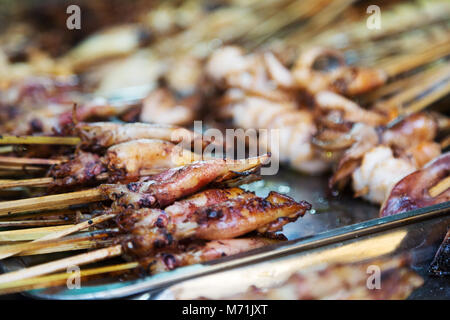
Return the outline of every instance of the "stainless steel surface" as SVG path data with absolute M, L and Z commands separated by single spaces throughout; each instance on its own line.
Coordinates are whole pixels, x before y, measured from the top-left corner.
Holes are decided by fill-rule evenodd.
M 264 288 L 279 284 L 286 280 L 292 273 L 310 268 L 315 268 L 333 263 L 348 263 L 386 256 L 394 256 L 398 254 L 407 253 L 412 255 L 412 269 L 422 276 L 425 280 L 424 285 L 417 289 L 410 295 L 409 299 L 450 299 L 450 279 L 432 277 L 427 272 L 428 267 L 447 229 L 450 225 L 450 216 L 444 215 L 417 222 L 413 224 L 401 225 L 385 231 L 339 242 L 334 243 L 314 249 L 302 251 L 238 268 L 197 278 L 176 284 L 168 288 L 158 295 L 156 299 L 190 299 L 201 298 L 217 299 L 231 296 L 237 293 L 245 292 L 249 287 L 254 286 Z
M 378 208 L 360 200 L 343 195 L 338 199 L 329 199 L 323 191 L 326 190 L 326 179 L 315 177 L 305 177 L 289 171 L 282 171 L 276 176 L 267 178 L 263 181 L 247 186 L 258 194 L 264 196 L 271 190 L 287 193 L 297 199 L 304 199 L 309 201 L 313 204 L 314 214 L 309 214 L 287 227 L 284 233 L 290 241 L 277 245 L 270 246 L 239 255 L 218 260 L 208 263 L 180 268 L 176 270 L 137 280 L 124 282 L 111 278 L 101 282 L 82 284 L 82 290 L 69 290 L 64 287 L 29 291 L 26 296 L 44 299 L 102 299 L 122 297 L 134 295 L 144 292 L 144 296 L 135 297 L 143 300 L 154 296 L 145 293 L 156 290 L 177 282 L 211 273 L 255 263 L 277 259 L 284 255 L 290 255 L 300 251 L 304 252 L 333 243 L 342 243 L 371 233 L 377 232 L 441 215 L 450 207 L 450 203 L 399 215 L 378 219 Z M 32 257 L 8 259 L 3 265 L 7 270 L 11 270 L 46 261 L 49 256 L 32 256 Z M 52 259 L 56 259 L 60 255 L 53 255 Z

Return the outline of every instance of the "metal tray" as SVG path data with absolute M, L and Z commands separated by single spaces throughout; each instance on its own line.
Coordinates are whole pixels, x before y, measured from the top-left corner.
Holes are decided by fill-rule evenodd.
M 424 285 L 418 288 L 410 295 L 409 299 L 450 299 L 450 278 L 442 278 L 430 276 L 427 271 L 431 261 L 450 223 L 450 215 L 437 216 L 410 224 L 401 223 L 397 227 L 387 230 L 351 239 L 346 235 L 347 240 L 336 242 L 309 250 L 302 250 L 299 243 L 297 252 L 291 248 L 290 254 L 276 257 L 230 270 L 201 277 L 171 286 L 158 295 L 156 299 L 194 299 L 199 297 L 213 299 L 218 299 L 246 291 L 249 287 L 254 286 L 261 288 L 269 287 L 283 282 L 293 273 L 302 269 L 318 267 L 332 263 L 348 263 L 381 257 L 387 257 L 405 253 L 412 255 L 411 267 L 425 279 Z M 359 232 L 354 229 L 350 234 Z
M 339 242 L 369 233 L 396 226 L 439 215 L 449 210 L 450 204 L 445 204 L 391 217 L 378 218 L 378 207 L 344 194 L 337 199 L 329 198 L 325 192 L 327 188 L 327 180 L 323 177 L 309 177 L 287 170 L 282 170 L 275 176 L 264 177 L 263 181 L 256 182 L 245 187 L 264 197 L 271 190 L 287 193 L 298 200 L 306 200 L 312 203 L 314 210 L 296 222 L 288 225 L 283 232 L 290 241 L 283 243 L 262 248 L 246 253 L 230 257 L 223 258 L 212 262 L 185 267 L 172 271 L 136 280 L 122 282 L 115 278 L 108 278 L 100 282 L 92 282 L 82 283 L 81 288 L 69 290 L 65 287 L 60 287 L 30 291 L 25 294 L 29 297 L 41 299 L 103 299 L 125 297 L 147 292 L 138 298 L 148 299 L 154 295 L 148 292 L 158 290 L 173 283 L 215 272 L 248 264 L 252 264 L 262 260 L 271 261 L 280 255 L 284 255 L 301 250 L 309 250 L 326 244 Z M 16 258 L 12 258 L 5 261 L 0 265 L 5 271 L 9 271 L 46 261 L 49 255 Z M 57 253 L 52 259 L 62 257 Z M 448 226 L 450 222 L 446 220 L 444 224 Z M 442 230 L 441 238 L 446 233 Z M 241 272 L 239 267 L 236 272 Z

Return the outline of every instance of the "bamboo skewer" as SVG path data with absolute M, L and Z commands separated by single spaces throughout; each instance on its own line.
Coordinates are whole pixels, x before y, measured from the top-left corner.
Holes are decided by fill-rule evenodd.
M 25 256 L 41 254 L 48 253 L 61 252 L 84 249 L 95 248 L 101 243 L 111 243 L 111 241 L 101 240 L 102 239 L 93 240 L 91 236 L 80 236 L 82 237 L 67 238 L 37 242 L 33 242 L 32 245 L 29 249 L 26 249 L 17 254 L 17 256 Z M 7 244 L 0 247 L 0 252 L 7 251 L 11 251 L 16 247 L 22 250 L 21 246 L 25 244 L 31 244 L 30 241 L 26 243 L 12 244 Z
M 25 179 L 20 180 L 16 180 L 0 181 L 0 189 L 6 189 L 18 187 L 43 187 L 51 185 L 55 180 L 51 177 L 45 177 L 41 178 Z M 156 168 L 152 169 L 141 170 L 139 174 L 141 176 L 146 176 L 153 175 L 159 173 L 168 168 Z M 102 181 L 109 179 L 110 174 L 106 172 L 97 176 L 95 180 Z
M 0 189 L 5 189 L 17 187 L 38 187 L 47 186 L 54 182 L 54 179 L 51 177 L 46 177 L 42 178 L 25 179 L 19 180 L 12 180 L 1 182 L 0 183 Z
M 31 171 L 35 172 L 40 171 L 44 171 L 45 169 L 45 168 L 37 166 L 23 165 L 10 165 L 0 164 L 0 169 L 15 171 L 20 171 L 24 172 Z
M 435 197 L 439 195 L 443 192 L 450 188 L 450 176 L 448 176 L 433 187 L 429 189 L 429 192 L 430 196 Z
M 52 159 L 27 158 L 15 157 L 4 156 L 0 156 L 0 163 L 5 164 L 26 164 L 33 165 L 31 164 L 38 165 L 49 165 L 60 164 L 63 162 L 62 160 Z
M 60 145 L 78 145 L 82 140 L 78 137 L 67 137 L 45 136 L 22 136 L 2 135 L 0 138 L 0 144 L 37 144 Z
M 28 279 L 15 281 L 10 283 L 0 284 L 0 294 L 4 294 L 34 289 L 50 287 L 64 284 L 67 280 L 72 274 L 65 272 L 52 275 L 39 277 Z M 125 263 L 109 266 L 88 269 L 80 271 L 80 275 L 82 279 L 91 276 L 109 273 L 125 271 L 138 267 L 140 265 L 136 262 L 131 262 L 129 263 Z
M 0 216 L 4 216 L 13 214 L 52 209 L 59 209 L 72 206 L 73 205 L 82 204 L 105 200 L 108 198 L 101 191 L 100 189 L 95 188 L 86 190 L 62 194 L 38 197 L 4 202 L 0 202 Z
M 429 96 L 433 96 L 433 92 L 440 92 L 442 86 L 441 84 L 450 80 L 449 73 L 450 75 L 450 65 L 447 65 L 446 67 L 439 71 L 430 75 L 419 84 L 401 92 L 394 96 L 384 101 L 379 102 L 380 108 L 385 110 L 400 109 L 406 103 L 418 97 L 424 93 L 424 92 L 431 91 L 431 93 L 426 94 L 423 98 L 418 100 L 425 100 Z M 430 100 L 426 100 L 427 102 L 420 104 L 426 107 L 429 103 L 436 101 L 434 98 Z
M 44 227 L 24 229 L 5 231 L 0 232 L 0 241 L 16 241 L 35 240 L 52 233 L 57 232 L 70 227 L 72 225 L 64 225 L 60 226 Z
M 6 221 L 23 220 L 31 218 L 33 218 L 33 220 L 39 220 L 36 218 L 49 217 L 49 216 L 56 217 L 62 217 L 73 216 L 73 218 L 71 217 L 70 221 L 74 221 L 75 219 L 75 215 L 77 215 L 79 211 L 78 210 L 70 209 L 66 209 L 62 210 L 53 210 L 35 213 L 27 213 L 0 217 L 1 221 Z
M 116 216 L 116 214 L 105 214 L 69 227 L 53 233 L 47 235 L 35 240 L 31 243 L 27 243 L 15 245 L 11 250 L 0 250 L 0 260 L 10 257 L 21 252 L 25 250 L 29 250 L 33 248 L 33 243 L 58 239 L 68 235 L 74 233 L 103 222 Z
M 405 72 L 416 68 L 434 61 L 446 56 L 449 55 L 450 49 L 450 45 L 448 41 L 438 44 L 437 45 L 422 52 L 417 54 L 412 58 L 410 54 L 405 56 L 388 60 L 388 62 L 381 62 L 381 68 L 387 73 L 389 77 L 393 77 Z
M 29 227 L 48 226 L 52 226 L 66 224 L 68 223 L 68 221 L 63 219 L 49 219 L 47 220 L 27 220 L 5 221 L 0 221 L 0 228 L 3 227 Z
M 1 146 L 0 149 L 0 154 L 5 153 L 9 153 L 13 151 L 14 150 L 13 146 Z
M 373 102 L 386 96 L 391 95 L 397 92 L 414 84 L 420 83 L 425 79 L 431 75 L 436 72 L 436 68 L 431 68 L 421 72 L 420 72 L 409 77 L 398 80 L 387 84 L 372 92 L 365 94 L 364 99 L 365 102 Z
M 121 245 L 116 245 L 111 247 L 100 249 L 93 251 L 58 260 L 42 264 L 28 268 L 0 275 L 0 284 L 2 284 L 48 274 L 65 269 L 71 266 L 78 266 L 91 263 L 109 258 L 118 256 L 122 254 L 122 249 Z
M 426 107 L 439 100 L 445 97 L 450 91 L 450 82 L 448 82 L 444 85 L 439 87 L 439 88 L 428 94 L 423 98 L 416 101 L 407 106 L 403 111 L 403 115 L 409 115 L 417 112 L 422 110 Z

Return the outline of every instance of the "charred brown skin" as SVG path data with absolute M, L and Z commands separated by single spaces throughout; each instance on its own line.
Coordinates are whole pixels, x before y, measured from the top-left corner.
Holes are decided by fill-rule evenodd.
M 230 174 L 236 175 L 243 168 L 247 168 L 239 160 L 235 161 L 231 160 L 214 159 L 214 160 L 196 162 L 182 167 L 169 169 L 159 174 L 146 178 L 142 179 L 138 182 L 130 183 L 126 185 L 110 185 L 106 184 L 99 187 L 119 206 L 127 208 L 158 207 L 163 208 L 168 205 L 172 204 L 176 200 L 195 193 L 203 189 L 214 182 L 222 180 L 223 177 L 231 178 Z
M 90 185 L 97 182 L 96 177 L 103 172 L 107 172 L 107 168 L 103 165 L 100 157 L 96 154 L 85 152 L 80 152 L 69 161 L 60 165 L 54 167 L 49 171 L 48 176 L 56 178 L 55 179 L 51 188 L 56 187 L 69 187 L 77 185 Z
M 170 247 L 176 245 L 179 241 L 189 238 L 207 240 L 229 239 L 243 235 L 252 231 L 258 230 L 276 232 L 275 227 L 280 228 L 285 224 L 280 221 L 288 222 L 295 220 L 312 207 L 306 202 L 296 202 L 289 197 L 272 192 L 267 198 L 252 197 L 248 199 L 238 198 L 230 200 L 193 211 L 188 214 L 177 217 L 173 217 L 165 211 L 158 209 L 143 209 L 133 215 L 133 220 L 127 225 L 122 222 L 122 228 L 131 235 L 131 239 L 123 248 L 135 256 L 144 256 L 164 247 Z
M 186 143 L 186 147 L 190 147 L 194 143 L 204 147 L 211 142 L 204 137 L 202 135 L 181 127 L 171 125 L 142 123 L 127 123 L 97 122 L 95 123 L 78 123 L 74 128 L 73 132 L 82 139 L 82 148 L 89 149 L 100 150 L 117 144 L 139 139 L 158 139 L 171 142 L 177 144 L 182 142 Z
M 217 240 L 205 242 L 194 241 L 186 246 L 182 245 L 175 249 L 157 253 L 154 257 L 145 258 L 140 260 L 140 271 L 143 271 L 147 274 L 153 274 L 172 270 L 179 267 L 205 262 L 248 251 L 278 242 L 270 239 L 260 238 L 243 238 L 241 239 L 235 239 Z
M 336 150 L 340 148 L 333 148 L 340 145 L 343 148 L 348 148 L 343 154 L 339 162 L 336 170 L 329 182 L 330 189 L 333 189 L 338 183 L 345 184 L 347 179 L 360 164 L 365 153 L 377 145 L 381 144 L 385 144 L 393 148 L 396 155 L 408 159 L 419 168 L 439 155 L 440 151 L 439 145 L 433 141 L 437 133 L 437 123 L 428 113 L 417 113 L 407 117 L 397 124 L 387 130 L 380 127 L 376 128 L 369 126 L 354 127 L 351 132 L 338 135 L 334 142 L 330 142 L 322 148 L 329 150 Z M 354 135 L 352 137 L 352 131 L 354 131 Z
M 388 198 L 385 202 L 380 212 L 380 217 L 388 216 L 440 203 L 445 202 L 450 200 L 450 188 L 433 198 L 428 191 L 441 180 L 449 175 L 450 171 L 450 152 L 447 152 L 427 165 L 423 169 L 418 170 L 407 176 L 395 185 Z

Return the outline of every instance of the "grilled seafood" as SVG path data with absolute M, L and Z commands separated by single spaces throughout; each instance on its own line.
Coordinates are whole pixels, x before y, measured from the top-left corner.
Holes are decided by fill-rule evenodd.
M 129 123 L 124 124 L 109 122 L 99 122 L 95 123 L 78 123 L 74 128 L 75 133 L 82 139 L 83 146 L 87 146 L 90 148 L 102 148 L 133 140 L 144 139 L 158 139 L 168 141 L 176 144 L 183 143 L 183 145 L 190 146 L 198 143 L 202 146 L 209 142 L 200 134 L 181 127 L 163 124 Z
M 261 146 L 272 152 L 272 156 L 300 171 L 312 174 L 317 174 L 325 171 L 329 168 L 330 163 L 327 159 L 320 157 L 319 151 L 311 143 L 311 139 L 316 132 L 316 128 L 312 113 L 307 110 L 299 110 L 263 99 L 256 97 L 248 97 L 233 105 L 232 113 L 234 122 L 238 127 L 246 129 L 265 129 L 260 131 L 259 142 Z M 279 136 L 270 136 L 276 132 Z
M 44 106 L 37 107 L 33 110 L 23 109 L 20 114 L 13 117 L 8 121 L 3 123 L 0 129 L 1 132 L 16 135 L 22 135 L 41 134 L 52 135 L 56 133 L 61 134 L 68 125 L 72 124 L 74 114 L 78 121 L 86 121 L 92 119 L 103 119 L 123 113 L 131 107 L 126 105 L 118 106 L 113 106 L 109 104 L 103 99 L 96 99 L 78 106 L 74 113 L 73 109 L 75 104 L 73 101 L 62 104 L 58 103 L 51 103 L 47 102 Z
M 436 157 L 440 154 L 440 146 L 433 141 L 437 131 L 437 127 L 433 118 L 424 113 L 409 116 L 389 129 L 377 129 L 372 126 L 360 123 L 354 124 L 349 133 L 341 135 L 331 143 L 321 145 L 327 150 L 336 150 L 346 148 L 338 164 L 337 169 L 330 180 L 330 187 L 337 185 L 341 187 L 351 175 L 356 195 L 376 203 L 382 204 L 388 195 L 392 187 L 401 179 L 419 168 L 425 163 Z
M 195 95 L 189 96 L 177 101 L 172 93 L 168 89 L 160 88 L 153 91 L 143 100 L 143 104 L 139 119 L 142 122 L 167 124 L 172 125 L 186 125 L 192 123 L 199 108 L 199 97 Z
M 183 266 L 206 262 L 224 257 L 229 256 L 248 251 L 278 242 L 278 241 L 264 238 L 239 238 L 237 239 L 231 239 L 215 240 L 206 242 L 195 242 L 191 243 L 186 246 L 180 246 L 175 249 L 159 252 L 151 257 L 144 258 L 139 261 L 142 269 L 146 274 L 154 274 L 171 270 Z
M 323 91 L 330 90 L 343 95 L 351 96 L 370 91 L 384 84 L 387 79 L 387 75 L 381 70 L 358 67 L 348 66 L 345 61 L 344 57 L 338 52 L 334 50 L 323 48 L 313 48 L 300 55 L 296 62 L 292 72 L 293 79 L 298 86 L 309 91 L 314 94 Z
M 183 239 L 191 238 L 209 240 L 229 239 L 240 236 L 255 230 L 259 232 L 275 232 L 281 229 L 284 224 L 295 220 L 312 207 L 306 202 L 295 202 L 292 198 L 272 192 L 264 199 L 258 197 L 251 193 L 239 193 L 233 190 L 232 195 L 226 196 L 230 200 L 222 201 L 217 197 L 213 197 L 210 202 L 200 208 L 194 207 L 179 215 L 171 215 L 171 205 L 164 210 L 160 209 L 144 208 L 124 213 L 120 222 L 121 229 L 129 233 L 131 237 L 124 246 L 125 250 L 136 256 L 145 256 L 159 248 L 170 246 Z
M 396 184 L 386 199 L 380 212 L 380 216 L 387 216 L 444 202 L 450 201 L 450 189 L 441 190 L 438 194 L 434 196 L 430 194 L 430 190 L 438 182 L 448 177 L 450 172 L 450 153 L 447 152 L 429 163 L 422 168 L 407 175 Z
M 116 206 L 137 209 L 143 207 L 164 207 L 171 204 L 178 199 L 195 193 L 213 183 L 222 183 L 237 176 L 245 176 L 248 171 L 252 172 L 268 162 L 269 156 L 259 156 L 261 157 L 237 160 L 230 160 L 216 159 L 194 162 L 182 167 L 169 169 L 154 176 L 143 178 L 139 181 L 130 183 L 126 185 L 111 185 L 105 184 L 100 187 L 109 198 L 114 201 Z
M 54 167 L 49 171 L 48 175 L 55 177 L 54 186 L 63 186 L 88 185 L 97 182 L 101 173 L 108 172 L 108 180 L 115 181 L 132 180 L 137 178 L 144 172 L 149 170 L 171 168 L 181 166 L 192 162 L 201 159 L 202 155 L 197 155 L 192 152 L 170 142 L 162 140 L 152 139 L 139 139 L 117 144 L 109 147 L 103 157 L 92 153 L 80 151 L 72 157 L 70 161 Z
M 292 83 L 289 70 L 284 67 L 272 53 L 254 54 L 244 55 L 241 49 L 236 47 L 224 47 L 213 54 L 207 63 L 206 72 L 219 88 L 226 86 L 228 89 L 219 101 L 221 108 L 220 112 L 221 116 L 230 118 L 234 126 L 245 129 L 262 129 L 259 138 L 260 146 L 272 152 L 273 157 L 301 171 L 315 174 L 320 173 L 328 169 L 330 164 L 310 142 L 317 130 L 312 112 L 308 109 L 299 105 Z M 272 137 L 267 134 L 271 132 L 279 132 L 279 137 Z
M 323 113 L 328 113 L 327 117 L 333 120 L 329 120 L 338 123 L 350 122 L 351 123 L 364 123 L 373 126 L 377 126 L 386 124 L 388 119 L 384 116 L 373 111 L 364 109 L 354 102 L 334 92 L 325 90 L 318 92 L 315 96 L 315 101 L 319 110 Z M 319 120 L 323 122 L 324 118 Z
M 325 299 L 346 300 L 374 300 L 397 299 L 406 299 L 411 293 L 415 289 L 421 286 L 424 282 L 420 276 L 407 268 L 410 259 L 398 255 L 397 257 L 347 264 L 337 264 L 326 266 L 320 266 L 295 273 L 291 276 L 284 283 L 268 288 L 260 288 L 252 287 L 247 292 L 228 297 L 228 299 L 252 300 L 271 299 L 298 300 Z M 381 272 L 381 288 L 377 290 L 370 290 L 367 286 L 367 270 L 370 265 L 380 266 Z

